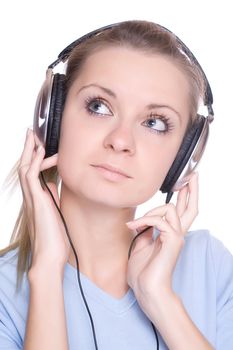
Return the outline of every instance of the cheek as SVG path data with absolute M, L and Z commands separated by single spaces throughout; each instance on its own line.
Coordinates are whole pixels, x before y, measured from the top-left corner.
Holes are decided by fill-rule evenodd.
M 59 143 L 58 160 L 58 171 L 62 179 L 69 178 L 74 172 L 74 167 L 79 168 L 77 164 L 80 164 L 80 159 L 82 155 L 82 150 L 87 147 L 88 147 L 88 143 L 82 135 L 79 128 L 73 123 L 69 123 L 65 120 L 62 125 Z
M 153 195 L 157 190 L 159 190 L 173 162 L 177 154 L 178 150 L 180 146 L 180 142 L 167 142 L 162 145 L 164 146 L 156 147 L 153 151 L 149 150 L 141 155 L 141 163 L 139 169 L 141 169 L 140 174 L 140 184 L 139 191 L 142 195 L 147 193 L 147 196 Z
M 77 186 L 78 182 L 81 186 L 81 182 L 87 179 L 89 172 L 89 164 L 102 160 L 100 149 L 101 151 L 101 134 L 98 132 L 93 132 L 93 126 L 91 129 L 89 125 L 82 124 L 82 122 L 73 116 L 72 121 L 68 118 L 63 120 L 60 137 L 58 157 L 58 171 L 64 183 L 74 190 Z

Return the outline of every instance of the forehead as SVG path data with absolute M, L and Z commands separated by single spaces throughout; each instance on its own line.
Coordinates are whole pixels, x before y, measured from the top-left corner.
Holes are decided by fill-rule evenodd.
M 149 103 L 153 102 L 162 103 L 169 103 L 183 114 L 188 114 L 189 96 L 189 86 L 187 77 L 171 59 L 163 55 L 157 54 L 148 54 L 135 49 L 118 47 L 109 47 L 101 50 L 90 55 L 84 64 L 78 76 L 77 82 L 79 85 L 86 84 L 97 83 L 110 89 L 116 93 L 117 97 L 122 100 L 132 98 L 137 103 Z

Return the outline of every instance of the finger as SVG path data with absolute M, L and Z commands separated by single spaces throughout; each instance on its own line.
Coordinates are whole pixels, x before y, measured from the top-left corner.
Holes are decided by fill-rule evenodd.
M 58 155 L 57 153 L 52 156 L 44 159 L 42 162 L 40 167 L 40 171 L 43 171 L 56 165 L 57 165 Z
M 18 170 L 18 174 L 24 200 L 28 201 L 30 197 L 30 194 L 25 179 L 25 175 L 29 168 L 33 157 L 34 157 L 34 149 L 35 145 L 34 142 L 33 133 L 31 129 L 28 129 L 24 145 L 24 148 L 21 156 L 19 162 Z
M 19 170 L 20 170 L 24 167 L 28 168 L 27 167 L 31 164 L 32 159 L 33 151 L 35 147 L 35 143 L 33 135 L 33 131 L 30 129 L 28 129 L 24 145 L 24 148 L 20 159 L 19 166 Z
M 179 192 L 177 197 L 177 201 L 176 206 L 178 216 L 180 217 L 184 214 L 184 210 L 185 212 L 187 206 L 187 202 L 189 190 L 188 185 L 185 185 Z
M 32 134 L 34 135 L 34 139 L 36 147 L 39 147 L 40 145 L 44 146 L 43 145 L 41 141 L 35 132 Z
M 146 217 L 157 216 L 164 217 L 174 230 L 179 231 L 181 231 L 181 224 L 179 216 L 178 216 L 176 208 L 174 204 L 171 203 L 155 208 L 146 214 L 141 218 L 137 219 L 131 222 L 134 222 Z
M 188 230 L 195 218 L 198 214 L 198 187 L 199 189 L 198 182 L 198 174 L 194 173 L 189 183 L 188 182 L 189 195 L 188 202 L 186 208 L 186 209 L 181 217 L 181 222 L 182 228 L 186 231 Z
M 42 194 L 43 188 L 42 190 L 41 184 L 39 179 L 40 167 L 42 162 L 45 155 L 45 151 L 43 147 L 43 146 L 40 145 L 37 149 L 36 154 L 34 158 L 31 163 L 30 167 L 26 174 L 26 179 L 30 189 L 32 195 L 38 194 L 40 191 Z
M 159 216 L 144 216 L 134 221 L 130 222 L 127 223 L 127 225 L 131 230 L 140 228 L 144 226 L 154 226 L 160 231 L 167 232 L 171 232 L 176 233 L 176 232 L 173 228 L 168 222 L 164 220 Z

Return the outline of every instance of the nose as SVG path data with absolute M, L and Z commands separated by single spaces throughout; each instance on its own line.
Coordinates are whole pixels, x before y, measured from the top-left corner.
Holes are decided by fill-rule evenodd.
M 104 146 L 105 148 L 109 148 L 117 152 L 122 152 L 122 151 L 130 154 L 130 155 L 134 154 L 135 150 L 135 142 L 133 133 L 132 126 L 121 123 L 122 124 L 116 126 L 110 131 L 109 131 L 104 140 Z

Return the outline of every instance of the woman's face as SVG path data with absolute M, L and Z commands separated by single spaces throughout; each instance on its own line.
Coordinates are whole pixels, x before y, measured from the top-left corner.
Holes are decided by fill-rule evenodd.
M 189 85 L 186 77 L 169 59 L 161 55 L 149 55 L 133 49 L 112 47 L 97 52 L 89 56 L 77 78 L 71 87 L 67 96 L 63 116 L 60 139 L 58 161 L 58 170 L 65 185 L 74 195 L 84 197 L 93 201 L 116 207 L 135 207 L 152 197 L 160 188 L 181 144 L 188 121 L 189 115 Z M 104 164 L 117 168 L 129 176 L 120 176 L 99 167 Z

